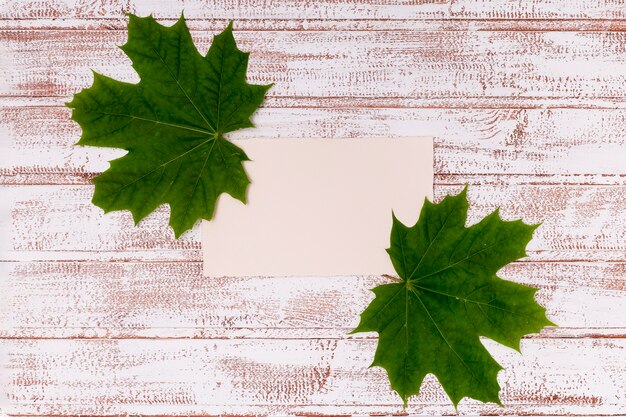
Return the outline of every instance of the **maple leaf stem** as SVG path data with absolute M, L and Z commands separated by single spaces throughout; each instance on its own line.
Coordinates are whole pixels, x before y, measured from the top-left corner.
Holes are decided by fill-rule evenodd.
M 382 277 L 392 280 L 396 282 L 403 282 L 404 280 L 398 277 L 395 277 L 387 274 L 383 274 Z

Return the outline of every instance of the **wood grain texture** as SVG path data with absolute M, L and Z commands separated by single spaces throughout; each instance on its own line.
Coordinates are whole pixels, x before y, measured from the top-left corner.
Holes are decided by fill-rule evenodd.
M 198 228 L 184 234 L 181 239 L 175 240 L 167 222 L 169 211 L 166 206 L 162 206 L 135 227 L 129 212 L 113 212 L 106 215 L 90 203 L 93 190 L 91 186 L 2 186 L 0 190 L 12 222 L 6 233 L 8 248 L 4 256 L 6 260 L 74 260 L 83 259 L 116 260 L 199 260 L 200 240 Z M 626 226 L 623 205 L 626 200 L 626 186 L 612 186 L 508 184 L 481 184 L 479 177 L 472 181 L 468 196 L 471 207 L 467 223 L 474 223 L 499 206 L 504 219 L 522 218 L 528 224 L 543 222 L 527 248 L 531 260 L 589 260 L 626 261 Z M 458 193 L 464 185 L 435 184 L 435 197 L 439 199 L 450 193 Z M 76 222 L 76 214 L 80 212 L 80 224 Z
M 62 18 L 66 19 L 123 18 L 125 13 L 153 14 L 158 17 L 177 17 L 183 9 L 186 15 L 198 19 L 328 19 L 372 19 L 377 20 L 400 19 L 503 19 L 511 20 L 522 19 L 626 19 L 626 11 L 622 0 L 604 0 L 593 2 L 586 2 L 566 0 L 530 0 L 522 2 L 515 0 L 418 0 L 409 2 L 394 0 L 339 1 L 325 0 L 303 3 L 297 0 L 256 0 L 252 1 L 238 0 L 215 1 L 203 0 L 156 0 L 150 1 L 116 0 L 6 0 L 0 7 L 0 18 L 11 19 L 31 19 Z
M 268 19 L 239 19 L 235 18 L 236 31 L 388 31 L 392 30 L 409 31 L 528 31 L 556 32 L 571 31 L 596 32 L 620 32 L 626 30 L 626 20 L 606 19 L 565 20 L 559 19 L 516 19 L 512 20 L 490 19 L 414 19 L 400 18 L 391 20 L 373 19 L 322 19 L 318 18 Z M 43 18 L 39 19 L 23 18 L 8 19 L 0 17 L 0 29 L 23 30 L 40 30 L 59 29 L 82 30 L 124 30 L 127 25 L 127 17 L 108 18 L 104 17 L 90 18 Z M 196 18 L 187 14 L 186 19 L 187 25 L 193 30 L 221 31 L 230 21 L 226 18 Z M 157 17 L 159 21 L 168 26 L 175 23 L 178 17 Z
M 403 412 L 397 396 L 390 388 L 383 369 L 366 367 L 373 357 L 376 341 L 363 339 L 183 340 L 6 340 L 0 340 L 0 348 L 10 352 L 8 377 L 13 381 L 9 393 L 11 401 L 22 413 L 63 415 L 94 414 L 176 414 L 269 413 L 281 415 L 292 413 L 360 414 Z M 502 409 L 493 404 L 483 405 L 465 398 L 458 409 L 462 414 L 556 414 L 577 412 L 583 414 L 619 414 L 626 400 L 621 389 L 626 381 L 626 364 L 623 360 L 626 339 L 533 339 L 522 341 L 521 354 L 487 340 L 482 342 L 505 368 L 498 376 L 502 387 L 501 398 L 506 408 Z M 419 395 L 412 400 L 406 412 L 455 413 L 447 397 L 434 378 L 428 376 Z
M 623 157 L 626 153 L 626 110 L 594 109 L 456 109 L 314 108 L 263 108 L 254 117 L 256 128 L 234 132 L 233 138 L 270 138 L 286 137 L 303 138 L 368 137 L 372 136 L 395 137 L 423 134 L 435 136 L 435 173 L 447 179 L 452 175 L 489 175 L 494 178 L 518 176 L 520 181 L 551 184 L 567 182 L 612 185 L 626 185 Z M 80 138 L 81 130 L 70 118 L 70 108 L 51 106 L 6 106 L 0 109 L 0 119 L 3 141 L 0 145 L 0 151 L 15 157 L 0 159 L 0 183 L 9 185 L 24 184 L 88 184 L 91 177 L 107 168 L 107 161 L 124 153 L 114 150 L 71 146 Z M 47 158 L 41 158 L 41 152 L 45 152 Z
M 0 0 L 0 279 L 0 412 L 18 416 L 117 415 L 322 415 L 457 414 L 434 377 L 428 377 L 420 395 L 404 411 L 380 368 L 367 369 L 376 346 L 375 333 L 347 337 L 380 277 L 202 277 L 198 228 L 176 241 L 166 225 L 169 211 L 164 206 L 135 228 L 128 212 L 104 214 L 90 203 L 93 178 L 123 151 L 72 147 L 81 134 L 62 104 L 92 81 L 90 68 L 127 82 L 139 80 L 117 46 L 126 41 L 126 13 L 152 14 L 167 25 L 173 23 L 183 9 L 200 51 L 205 52 L 213 35 L 235 18 L 235 35 L 243 50 L 251 50 L 250 81 L 277 83 L 254 120 L 258 127 L 233 134 L 234 138 L 322 138 L 425 135 L 435 136 L 435 195 L 438 199 L 469 184 L 470 223 L 500 206 L 503 217 L 542 223 L 529 247 L 529 257 L 503 268 L 502 277 L 541 288 L 536 297 L 559 326 L 522 340 L 522 355 L 486 340 L 485 345 L 506 368 L 499 376 L 505 408 L 464 400 L 457 411 L 461 414 L 516 415 L 626 415 L 626 58 L 626 3 L 622 0 L 364 0 Z
M 346 333 L 356 326 L 360 314 L 374 296 L 369 289 L 388 280 L 378 277 L 202 277 L 202 262 L 31 262 L 9 264 L 6 279 L 0 283 L 0 290 L 4 295 L 4 311 L 0 311 L 0 337 L 7 338 L 306 338 L 347 338 Z M 530 336 L 543 338 L 608 337 L 626 337 L 626 324 L 621 313 L 626 292 L 626 263 L 566 262 L 519 262 L 507 266 L 498 274 L 503 278 L 540 288 L 536 298 L 547 310 L 547 315 L 559 328 L 548 327 L 539 335 Z
M 496 104 L 500 98 L 517 97 L 549 97 L 556 100 L 589 98 L 609 100 L 626 97 L 626 62 L 620 59 L 626 48 L 626 33 L 584 32 L 448 32 L 392 31 L 340 32 L 326 31 L 310 32 L 274 31 L 270 32 L 241 32 L 235 34 L 239 47 L 252 52 L 248 77 L 254 83 L 276 83 L 267 95 L 294 100 L 301 97 L 388 97 L 397 100 L 426 98 L 430 100 L 456 97 L 490 99 Z M 114 46 L 125 43 L 127 33 L 117 30 L 2 30 L 0 34 L 0 48 L 10 60 L 12 70 L 8 73 L 0 96 L 68 96 L 91 84 L 92 78 L 91 69 L 120 80 L 135 82 L 139 80 L 122 51 Z M 199 51 L 206 51 L 214 32 L 193 32 Z

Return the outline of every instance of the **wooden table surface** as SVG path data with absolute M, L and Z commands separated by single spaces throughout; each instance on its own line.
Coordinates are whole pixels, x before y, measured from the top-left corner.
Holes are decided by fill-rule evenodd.
M 138 81 L 127 58 L 116 47 L 126 41 L 126 12 L 155 15 L 159 21 L 172 23 L 183 9 L 201 52 L 232 17 L 235 21 L 235 36 L 242 49 L 251 51 L 249 78 L 254 83 L 276 83 L 255 118 L 258 128 L 238 132 L 232 137 L 343 137 L 429 135 L 435 136 L 435 195 L 440 198 L 469 184 L 472 222 L 499 206 L 505 218 L 523 218 L 527 223 L 543 222 L 530 245 L 528 257 L 503 269 L 502 277 L 541 288 L 536 297 L 559 326 L 522 339 L 522 355 L 487 340 L 485 344 L 506 369 L 500 373 L 502 408 L 465 399 L 458 408 L 460 414 L 626 415 L 626 3 L 622 0 L 219 0 L 1 0 L 0 5 L 0 210 L 1 220 L 0 347 L 2 412 L 18 415 L 133 414 L 369 414 L 404 413 L 381 368 L 368 369 L 376 344 L 375 335 L 346 336 L 373 295 L 367 290 L 382 280 L 376 277 L 202 278 L 199 226 L 176 241 L 166 224 L 169 210 L 162 208 L 135 228 L 129 212 L 104 213 L 90 203 L 93 188 L 89 181 L 121 151 L 72 147 L 81 134 L 63 103 L 92 82 L 90 68 L 121 80 Z M 409 413 L 456 413 L 434 377 L 427 377 L 420 395 L 410 400 Z

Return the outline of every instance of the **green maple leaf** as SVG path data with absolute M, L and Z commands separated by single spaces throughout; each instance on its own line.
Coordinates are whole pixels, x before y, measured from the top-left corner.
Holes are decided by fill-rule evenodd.
M 379 341 L 372 365 L 386 368 L 393 389 L 400 395 L 406 407 L 408 397 L 418 394 L 423 378 L 430 373 L 435 375 L 456 407 L 463 396 L 500 404 L 497 374 L 502 369 L 480 342 L 479 336 L 484 336 L 519 351 L 520 338 L 525 334 L 539 332 L 545 325 L 554 325 L 545 317 L 545 309 L 533 301 L 536 289 L 501 279 L 495 273 L 505 265 L 525 256 L 525 248 L 537 226 L 526 225 L 521 221 L 502 221 L 496 211 L 470 227 L 465 227 L 468 207 L 465 190 L 456 196 L 448 196 L 437 205 L 425 200 L 418 222 L 412 227 L 407 227 L 393 217 L 389 255 L 400 279 L 395 283 L 381 285 L 373 289 L 376 297 L 361 315 L 361 322 L 352 333 L 374 331 L 379 333 Z
M 151 16 L 144 18 L 130 15 L 128 42 L 121 48 L 130 59 L 141 80 L 136 84 L 122 82 L 94 73 L 93 85 L 77 94 L 67 106 L 73 109 L 72 118 L 82 127 L 82 136 L 77 145 L 118 148 L 129 150 L 126 155 L 111 162 L 109 169 L 94 179 L 95 190 L 92 202 L 106 211 L 130 210 L 136 223 L 163 204 L 169 204 L 171 210 L 170 223 L 177 238 L 200 218 L 210 220 L 214 212 L 217 198 L 224 192 L 245 203 L 249 180 L 242 163 L 248 159 L 244 151 L 224 138 L 225 133 L 253 126 L 249 118 L 261 104 L 270 85 L 250 85 L 245 80 L 249 56 L 237 48 L 232 32 L 232 23 L 220 34 L 215 36 L 206 56 L 202 56 L 195 47 L 183 16 L 171 28 L 160 25 Z

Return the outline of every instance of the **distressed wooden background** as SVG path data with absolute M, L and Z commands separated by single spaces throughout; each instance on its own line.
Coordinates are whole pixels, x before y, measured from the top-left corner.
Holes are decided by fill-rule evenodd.
M 505 268 L 501 276 L 542 288 L 536 297 L 560 326 L 523 339 L 522 355 L 485 340 L 487 347 L 506 368 L 499 376 L 505 408 L 464 399 L 457 411 L 462 414 L 626 415 L 626 3 L 622 0 L 182 0 L 1 0 L 0 5 L 0 166 L 1 254 L 0 311 L 1 411 L 14 415 L 137 414 L 371 414 L 404 413 L 399 398 L 390 390 L 383 369 L 367 369 L 377 343 L 371 335 L 346 336 L 373 295 L 367 290 L 379 282 L 379 277 L 202 278 L 198 227 L 176 242 L 166 223 L 165 207 L 134 228 L 129 213 L 105 214 L 90 204 L 92 179 L 119 151 L 72 148 L 81 132 L 62 103 L 92 82 L 90 68 L 122 80 L 138 80 L 122 51 L 113 47 L 126 41 L 126 12 L 155 15 L 161 22 L 173 22 L 183 8 L 201 52 L 214 34 L 235 18 L 235 37 L 243 49 L 251 51 L 249 78 L 254 83 L 276 83 L 255 119 L 259 128 L 236 133 L 235 137 L 334 137 L 435 135 L 435 193 L 438 198 L 468 183 L 472 222 L 501 204 L 504 217 L 543 223 L 529 247 L 529 257 Z M 407 413 L 456 413 L 434 378 L 429 377 Z

